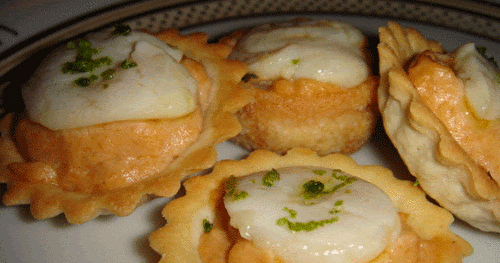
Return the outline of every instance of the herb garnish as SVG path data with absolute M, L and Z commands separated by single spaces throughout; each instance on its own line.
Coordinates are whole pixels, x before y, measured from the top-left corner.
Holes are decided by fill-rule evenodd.
M 273 167 L 273 169 L 264 175 L 262 179 L 262 184 L 267 187 L 271 187 L 273 186 L 275 181 L 280 181 L 280 176 L 279 172 L 275 169 Z
M 115 24 L 115 28 L 112 32 L 111 34 L 113 35 L 117 35 L 126 36 L 130 35 L 130 34 L 132 30 L 130 26 L 129 25 L 121 24 Z
M 64 63 L 62 70 L 63 73 L 71 73 L 71 74 L 92 72 L 103 66 L 108 66 L 113 63 L 113 59 L 107 56 L 95 58 L 93 57 L 100 52 L 100 49 L 92 47 L 92 43 L 84 38 L 78 41 L 71 41 L 66 44 L 66 49 L 71 50 L 76 50 L 75 60 Z M 111 80 L 115 76 L 117 68 L 126 69 L 132 68 L 138 66 L 138 64 L 130 59 L 126 59 L 114 68 L 110 68 L 102 72 L 101 76 L 103 80 Z M 98 79 L 97 75 L 93 74 L 87 77 L 80 77 L 73 82 L 80 87 L 86 87 L 90 85 Z M 114 31 L 112 31 L 111 35 L 120 35 L 125 36 L 130 35 L 131 31 L 132 31 L 129 25 L 117 24 Z M 109 83 L 104 83 L 102 87 L 107 88 Z
M 485 58 L 492 64 L 496 67 L 498 67 L 498 63 L 496 61 L 494 57 L 488 57 L 486 53 L 487 49 L 485 46 L 478 46 L 480 47 L 476 47 L 476 50 Z
M 109 80 L 113 79 L 114 75 L 115 75 L 116 71 L 115 69 L 109 69 L 105 70 L 105 71 L 101 73 L 101 78 L 102 76 L 103 80 Z
M 74 82 L 79 86 L 84 87 L 88 86 L 93 82 L 99 78 L 95 75 L 91 75 L 90 77 L 81 77 L 75 80 Z
M 297 65 L 300 61 L 300 59 L 293 59 L 292 62 L 293 65 Z
M 313 174 L 314 173 L 318 175 L 322 175 L 326 174 L 326 171 L 324 170 L 313 170 Z
M 245 191 L 241 191 L 237 189 L 237 185 L 238 183 L 236 177 L 232 176 L 230 176 L 227 180 L 225 185 L 226 191 L 226 196 L 232 197 L 231 198 L 231 200 L 234 201 L 245 199 L 248 195 L 249 194 Z
M 309 199 L 311 199 L 315 197 L 321 193 L 324 189 L 324 185 L 322 182 L 313 180 L 310 180 L 303 185 L 303 190 L 304 190 L 303 194 L 304 198 Z
M 137 63 L 129 59 L 127 59 L 123 61 L 120 65 L 121 68 L 123 69 L 127 69 L 131 68 L 139 66 L 138 65 Z
M 296 218 L 298 213 L 296 213 L 298 212 L 292 209 L 287 208 L 289 207 L 285 207 L 283 210 L 289 213 L 290 218 L 294 219 L 295 218 Z
M 339 207 L 343 205 L 343 200 L 337 200 L 334 205 L 334 208 L 329 211 L 330 214 L 336 214 L 341 212 L 342 211 Z
M 325 185 L 323 182 L 315 180 L 310 180 L 303 184 L 303 190 L 301 194 L 305 199 L 312 199 L 320 195 L 330 194 L 335 192 L 344 187 L 356 181 L 357 178 L 343 174 L 337 174 L 343 171 L 337 169 L 333 171 L 331 177 L 339 181 L 343 181 L 341 183 L 333 185 L 330 189 L 325 189 Z
M 98 54 L 100 50 L 96 48 L 92 48 L 90 41 L 83 39 L 76 44 L 74 41 L 71 45 L 71 42 L 67 44 L 67 50 L 76 49 L 77 54 L 74 61 L 67 62 L 63 65 L 62 72 L 65 73 L 73 73 L 71 74 L 80 73 L 91 72 L 100 67 L 104 65 L 109 65 L 112 63 L 112 59 L 106 56 L 93 59 L 93 55 Z
M 202 225 L 203 225 L 204 232 L 207 233 L 211 232 L 211 231 L 213 227 L 213 223 L 211 223 L 207 220 L 209 219 L 203 219 Z
M 309 232 L 314 230 L 327 224 L 330 224 L 335 222 L 338 221 L 338 217 L 333 217 L 328 219 L 317 221 L 312 220 L 307 222 L 291 222 L 288 218 L 284 217 L 279 219 L 278 219 L 276 223 L 279 226 L 285 226 L 292 231 L 298 232 L 300 231 L 304 231 Z
M 338 169 L 334 169 L 332 173 L 332 177 L 338 180 L 345 181 L 349 180 L 351 178 L 355 178 L 350 176 L 343 174 L 345 175 L 339 175 L 337 174 L 342 172 L 342 170 Z

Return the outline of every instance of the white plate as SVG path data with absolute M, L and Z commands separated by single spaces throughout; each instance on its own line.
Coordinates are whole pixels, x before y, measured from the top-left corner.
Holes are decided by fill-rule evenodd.
M 170 199 L 166 198 L 159 198 L 137 209 L 132 215 L 121 218 L 113 216 L 103 216 L 82 225 L 69 225 L 63 216 L 41 221 L 34 220 L 30 214 L 28 206 L 10 207 L 0 206 L 0 262 L 157 262 L 160 258 L 149 246 L 147 239 L 149 234 L 165 224 L 160 214 L 163 207 Z M 416 7 L 401 3 L 391 5 L 389 0 L 380 11 L 384 17 L 378 16 L 376 12 L 363 16 L 348 14 L 341 15 L 324 11 L 320 14 L 249 16 L 245 18 L 236 18 L 237 15 L 259 14 L 269 9 L 274 12 L 279 8 L 279 4 L 259 5 L 255 4 L 249 12 L 240 5 L 230 8 L 227 1 L 213 1 L 204 3 L 171 7 L 146 13 L 143 4 L 136 13 L 128 11 L 125 16 L 136 15 L 127 21 L 134 27 L 139 27 L 155 30 L 162 27 L 195 25 L 187 28 L 183 32 L 203 31 L 215 37 L 228 33 L 234 29 L 270 21 L 311 16 L 345 21 L 357 27 L 370 37 L 372 44 L 376 45 L 378 28 L 387 24 L 392 11 L 399 19 L 408 16 L 413 22 L 400 20 L 403 25 L 415 27 L 427 37 L 439 40 L 449 51 L 468 42 L 475 42 L 480 46 L 486 46 L 491 55 L 500 60 L 500 44 L 497 31 L 488 33 L 490 39 L 443 27 L 414 22 L 415 20 L 444 24 L 451 17 L 455 17 L 454 25 L 468 23 L 471 31 L 479 32 L 496 26 L 497 20 L 471 13 L 465 13 L 436 6 L 421 5 Z M 388 167 L 399 177 L 408 177 L 408 172 L 383 132 L 378 130 L 370 143 L 358 152 L 352 155 L 360 164 L 376 164 Z M 457 220 L 452 226 L 453 231 L 467 240 L 475 249 L 475 253 L 463 261 L 469 263 L 474 262 L 489 263 L 498 262 L 500 258 L 500 235 L 478 231 Z M 14 57 L 25 57 L 20 52 L 32 52 L 41 46 L 51 42 L 56 34 L 60 40 L 76 33 L 61 34 L 70 30 L 66 27 L 50 36 L 37 39 L 38 42 L 19 48 Z M 231 143 L 225 142 L 218 146 L 219 159 L 240 159 L 248 153 Z M 365 1 L 352 1 L 353 11 L 344 6 L 347 0 L 335 7 L 342 12 L 365 10 L 358 7 Z M 103 22 L 86 26 L 86 30 L 113 20 L 108 19 Z M 6 58 L 9 62 L 3 69 L 14 66 L 18 62 L 12 62 L 12 58 Z M 125 17 L 115 10 L 116 21 Z M 1 78 L 3 82 L 9 81 L 8 74 Z M 415 19 L 419 16 L 427 16 L 424 20 Z M 391 7 L 395 7 L 393 11 L 381 10 Z M 5 185 L 1 185 L 0 194 L 5 190 Z M 428 10 L 435 12 L 434 16 L 428 15 Z M 77 24 L 67 26 L 71 28 L 79 28 Z M 233 5 L 245 1 L 231 1 Z M 281 8 L 294 11 L 291 6 Z M 482 24 L 486 25 L 481 29 L 477 28 Z M 405 10 L 415 10 L 407 14 Z M 446 15 L 442 13 L 442 9 L 446 11 Z

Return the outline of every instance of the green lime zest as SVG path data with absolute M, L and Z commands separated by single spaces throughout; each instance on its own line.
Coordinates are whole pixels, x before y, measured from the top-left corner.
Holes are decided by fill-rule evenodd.
M 272 187 L 276 181 L 280 181 L 280 176 L 279 172 L 275 169 L 273 168 L 262 177 L 262 184 L 267 187 Z
M 95 75 L 92 75 L 88 77 L 81 77 L 77 79 L 73 82 L 76 82 L 74 83 L 81 87 L 86 87 L 90 85 L 99 78 Z
M 121 68 L 124 69 L 128 69 L 133 68 L 138 66 L 139 65 L 135 62 L 129 59 L 127 59 L 123 61 L 120 65 Z
M 353 177 L 349 177 L 347 180 L 339 184 L 335 185 L 330 189 L 326 191 L 324 191 L 320 194 L 328 194 L 336 192 L 340 189 L 346 187 L 346 186 L 351 184 L 357 180 L 357 178 Z
M 305 199 L 311 199 L 322 193 L 324 189 L 324 185 L 322 182 L 313 180 L 311 180 L 303 184 L 303 192 L 302 194 Z
M 354 177 L 349 176 L 344 174 L 345 175 L 339 175 L 337 174 L 342 173 L 342 170 L 338 169 L 336 169 L 332 171 L 332 175 L 331 176 L 335 179 L 342 181 L 346 181 Z
M 298 214 L 296 210 L 290 209 L 287 207 L 286 206 L 283 210 L 289 213 L 289 217 L 293 219 L 297 217 L 297 213 Z
M 245 199 L 248 195 L 249 194 L 245 191 L 238 190 L 237 187 L 238 182 L 236 178 L 237 177 L 231 176 L 226 180 L 225 189 L 226 187 L 226 196 L 231 198 L 232 201 L 235 201 Z
M 340 208 L 338 207 L 342 206 L 344 201 L 342 200 L 337 200 L 334 205 L 334 208 L 329 211 L 330 214 L 336 214 L 341 212 Z
M 313 173 L 321 176 L 322 175 L 326 174 L 326 170 L 313 170 Z
M 289 218 L 284 217 L 279 219 L 278 219 L 276 223 L 278 226 L 282 226 L 286 227 L 290 230 L 295 232 L 304 231 L 309 232 L 314 230 L 318 228 L 335 222 L 338 221 L 338 217 L 333 217 L 328 219 L 317 221 L 313 220 L 306 222 L 293 222 L 288 219 Z
M 112 59 L 108 56 L 96 58 L 94 60 L 93 56 L 101 51 L 96 48 L 92 48 L 92 45 L 90 41 L 83 39 L 76 44 L 76 42 L 69 42 L 66 46 L 67 49 L 70 50 L 76 49 L 76 53 L 75 57 L 73 61 L 66 62 L 63 66 L 62 71 L 64 73 L 73 73 L 71 74 L 80 73 L 91 72 L 100 67 L 104 65 L 109 65 L 112 63 Z
M 111 33 L 111 35 L 114 35 L 127 36 L 131 34 L 132 30 L 130 26 L 125 24 L 115 24 L 115 28 Z
M 213 223 L 209 223 L 211 222 L 207 219 L 203 219 L 202 225 L 205 233 L 210 233 L 213 228 Z
M 476 47 L 476 50 L 493 65 L 496 67 L 498 67 L 498 64 L 494 57 L 491 57 L 487 56 L 487 48 L 484 46 L 480 46 Z
M 101 78 L 102 76 L 103 80 L 109 80 L 113 79 L 114 75 L 115 77 L 116 71 L 115 69 L 109 69 L 105 70 L 105 71 L 101 73 Z
M 303 184 L 303 190 L 301 194 L 304 199 L 312 199 L 320 195 L 324 195 L 334 193 L 350 184 L 351 184 L 357 180 L 357 178 L 343 174 L 338 174 L 343 171 L 337 169 L 333 171 L 331 177 L 341 182 L 332 186 L 330 189 L 326 189 L 325 183 L 315 180 L 310 180 Z
M 73 41 L 71 41 L 66 44 L 66 49 L 71 50 L 76 49 L 77 47 L 76 43 Z

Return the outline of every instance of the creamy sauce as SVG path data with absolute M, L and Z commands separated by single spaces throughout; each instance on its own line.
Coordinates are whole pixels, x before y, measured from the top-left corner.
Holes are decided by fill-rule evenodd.
M 83 127 L 116 121 L 180 117 L 193 111 L 196 107 L 196 94 L 197 84 L 186 69 L 179 63 L 183 55 L 181 51 L 170 47 L 160 40 L 146 33 L 134 32 L 127 36 L 119 36 L 111 35 L 109 30 L 88 35 L 85 39 L 91 42 L 92 47 L 100 50 L 94 57 L 106 57 L 112 60 L 112 64 L 100 66 L 91 72 L 75 73 L 63 73 L 62 68 L 65 63 L 75 60 L 76 51 L 62 46 L 49 55 L 42 63 L 28 83 L 23 88 L 22 92 L 28 115 L 34 121 L 54 130 Z M 75 80 L 81 78 L 88 78 L 92 75 L 99 77 L 88 86 L 83 87 L 76 84 Z M 124 69 L 120 65 L 127 60 L 133 61 L 137 66 Z M 100 75 L 107 70 L 115 70 L 110 79 L 105 79 Z
M 370 72 L 363 53 L 364 37 L 359 30 L 347 24 L 336 21 L 314 21 L 306 20 L 281 23 L 260 26 L 249 32 L 240 42 L 230 58 L 236 59 L 246 62 L 249 66 L 249 71 L 264 79 L 275 79 L 280 77 L 288 79 L 307 78 L 334 84 L 346 88 L 357 86 L 365 80 Z
M 455 63 L 454 67 L 457 72 L 457 74 L 464 82 L 467 100 L 477 117 L 488 120 L 492 120 L 500 118 L 500 79 L 499 77 L 500 71 L 487 61 L 477 50 L 473 43 L 469 43 L 459 48 L 453 52 Z
M 243 238 L 253 241 L 255 245 L 273 253 L 286 262 L 367 262 L 380 254 L 399 235 L 401 228 L 397 212 L 388 196 L 381 190 L 372 184 L 337 170 L 309 167 L 293 167 L 253 174 L 242 178 L 235 178 L 226 190 L 225 205 L 231 219 L 230 224 L 238 229 Z

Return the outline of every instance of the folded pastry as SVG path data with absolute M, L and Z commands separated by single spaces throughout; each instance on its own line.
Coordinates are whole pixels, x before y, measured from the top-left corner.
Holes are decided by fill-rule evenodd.
M 250 70 L 243 80 L 248 88 L 255 91 L 255 99 L 236 114 L 242 126 L 242 132 L 231 140 L 249 150 L 266 149 L 282 154 L 292 147 L 306 147 L 314 150 L 323 155 L 334 152 L 351 153 L 362 147 L 372 134 L 377 119 L 376 96 L 377 78 L 372 75 L 366 47 L 367 40 L 359 30 L 343 22 L 335 21 L 298 19 L 290 21 L 261 25 L 251 29 L 238 31 L 228 37 L 223 38 L 221 42 L 235 46 L 229 57 L 246 63 Z
M 361 166 L 348 156 L 335 154 L 320 157 L 309 149 L 298 148 L 290 150 L 285 156 L 263 150 L 256 150 L 246 159 L 237 161 L 227 160 L 218 163 L 210 174 L 185 181 L 186 195 L 167 204 L 162 212 L 168 223 L 150 236 L 150 244 L 162 257 L 161 262 L 461 262 L 462 258 L 471 254 L 473 250 L 467 242 L 448 229 L 454 218 L 449 212 L 427 201 L 425 194 L 411 182 L 396 179 L 389 170 L 379 166 Z
M 443 49 L 439 43 L 426 39 L 417 31 L 391 22 L 387 27 L 380 28 L 380 42 L 379 47 L 381 79 L 379 93 L 379 105 L 385 129 L 409 169 L 429 196 L 461 219 L 482 230 L 500 232 L 500 155 L 498 151 L 500 147 L 500 84 L 498 80 L 499 70 L 478 52 L 473 44 L 467 44 L 448 54 L 444 53 Z
M 212 166 L 216 160 L 215 145 L 237 134 L 241 128 L 233 113 L 250 100 L 251 94 L 237 86 L 246 69 L 244 63 L 226 60 L 230 47 L 219 44 L 207 44 L 207 35 L 199 33 L 183 36 L 176 30 L 167 30 L 154 34 L 132 31 L 126 26 L 119 26 L 115 29 L 90 34 L 83 39 L 71 42 L 57 49 L 46 58 L 22 90 L 26 110 L 22 115 L 9 113 L 1 120 L 0 155 L 0 182 L 7 183 L 7 190 L 3 198 L 5 205 L 31 204 L 31 210 L 35 218 L 42 219 L 65 213 L 69 223 L 82 223 L 104 213 L 111 213 L 121 216 L 131 213 L 137 205 L 153 196 L 172 196 L 177 192 L 184 177 L 195 172 Z

